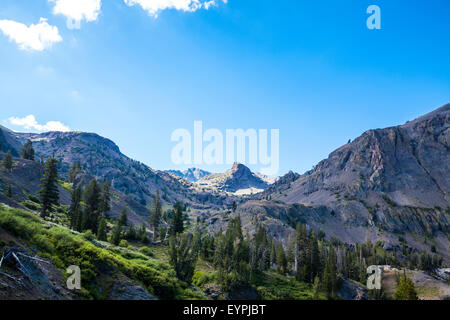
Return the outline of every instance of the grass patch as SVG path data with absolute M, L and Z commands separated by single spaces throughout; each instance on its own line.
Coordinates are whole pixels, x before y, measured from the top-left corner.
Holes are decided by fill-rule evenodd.
M 71 193 L 73 189 L 72 190 L 73 186 L 73 183 L 70 183 L 62 180 L 58 180 L 58 184 L 65 190 L 69 193 Z
M 252 280 L 252 285 L 256 287 L 257 290 L 264 300 L 313 300 L 314 297 L 312 289 L 308 284 L 295 280 L 295 278 L 291 276 L 283 276 L 271 271 L 255 275 Z M 325 299 L 324 294 L 319 294 L 319 299 Z
M 101 294 L 102 284 L 99 279 L 102 275 L 120 273 L 142 284 L 148 291 L 162 299 L 202 299 L 200 294 L 189 289 L 185 283 L 178 280 L 173 270 L 166 262 L 149 258 L 143 254 L 119 247 L 103 248 L 98 247 L 86 239 L 83 235 L 75 234 L 70 230 L 64 227 L 50 225 L 34 214 L 18 209 L 13 209 L 0 204 L 0 226 L 30 246 L 36 248 L 41 256 L 51 260 L 58 269 L 64 270 L 71 265 L 79 265 L 82 275 L 82 285 L 87 298 L 94 299 L 102 299 L 107 298 Z

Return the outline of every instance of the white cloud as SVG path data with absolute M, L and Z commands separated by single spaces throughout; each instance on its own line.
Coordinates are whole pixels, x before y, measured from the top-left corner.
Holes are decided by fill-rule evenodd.
M 101 0 L 47 0 L 51 3 L 54 3 L 53 14 L 60 14 L 66 16 L 67 20 L 67 27 L 70 29 L 79 29 L 81 24 L 82 19 L 88 22 L 96 21 L 100 13 L 101 7 Z
M 153 17 L 157 18 L 159 11 L 168 9 L 172 9 L 179 10 L 187 12 L 192 12 L 196 11 L 200 9 L 204 9 L 208 10 L 212 6 L 216 6 L 220 2 L 227 3 L 229 0 L 123 0 L 129 6 L 139 5 Z
M 0 30 L 9 37 L 10 41 L 15 41 L 21 50 L 40 51 L 51 47 L 53 43 L 61 42 L 62 39 L 56 26 L 52 26 L 47 23 L 47 19 L 41 17 L 38 24 L 31 24 L 29 27 L 24 24 L 10 20 L 0 20 Z
M 64 132 L 70 131 L 70 128 L 58 121 L 50 121 L 43 125 L 39 124 L 36 120 L 34 115 L 29 115 L 23 118 L 14 117 L 8 118 L 8 122 L 13 125 L 22 127 L 26 129 L 32 129 L 43 132 L 53 131 L 57 131 Z

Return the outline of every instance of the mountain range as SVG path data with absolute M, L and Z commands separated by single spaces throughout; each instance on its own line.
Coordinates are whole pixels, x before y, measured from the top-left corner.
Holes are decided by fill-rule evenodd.
M 196 182 L 206 176 L 210 175 L 212 173 L 198 168 L 190 168 L 188 169 L 183 171 L 177 170 L 166 170 L 166 172 L 170 173 L 187 180 L 191 182 Z
M 66 180 L 72 163 L 80 161 L 83 171 L 76 176 L 74 183 L 85 185 L 94 177 L 102 182 L 108 179 L 113 187 L 112 216 L 118 216 L 121 210 L 126 209 L 132 223 L 147 222 L 151 203 L 157 189 L 161 194 L 164 208 L 172 207 L 178 200 L 190 208 L 188 214 L 191 222 L 200 217 L 205 223 L 201 226 L 205 232 L 214 232 L 224 228 L 231 216 L 241 215 L 243 226 L 252 234 L 258 225 L 263 225 L 277 239 L 285 243 L 293 234 L 296 223 L 300 221 L 314 229 L 324 231 L 328 238 L 335 238 L 348 243 L 380 240 L 390 249 L 399 247 L 400 239 L 405 239 L 410 247 L 429 251 L 432 243 L 437 253 L 449 261 L 450 205 L 450 103 L 430 113 L 403 125 L 383 129 L 369 130 L 353 141 L 332 152 L 329 157 L 315 166 L 313 170 L 301 175 L 292 171 L 276 180 L 254 173 L 243 164 L 235 163 L 231 169 L 223 173 L 211 173 L 195 168 L 184 171 L 159 171 L 124 155 L 115 143 L 94 133 L 74 132 L 19 133 L 0 126 L 0 140 L 3 151 L 11 151 L 14 158 L 14 165 L 11 176 L 0 172 L 0 189 L 4 193 L 8 185 L 12 186 L 13 198 L 0 197 L 0 201 L 19 206 L 31 196 L 36 196 L 42 171 L 41 165 L 36 162 L 17 158 L 22 147 L 27 140 L 32 140 L 37 159 L 55 157 L 59 162 L 59 172 L 62 180 Z M 70 204 L 70 190 L 61 182 L 61 203 Z M 236 210 L 231 210 L 233 202 L 237 204 Z

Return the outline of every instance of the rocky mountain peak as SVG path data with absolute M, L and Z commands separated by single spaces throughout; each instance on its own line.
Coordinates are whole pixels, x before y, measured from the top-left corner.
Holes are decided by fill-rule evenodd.
M 191 182 L 196 182 L 206 176 L 210 175 L 212 173 L 198 168 L 190 168 L 188 169 L 183 171 L 177 170 L 166 170 L 165 172 L 169 173 L 178 177 L 182 178 Z
M 212 174 L 203 178 L 198 181 L 198 185 L 205 188 L 234 193 L 247 194 L 257 193 L 266 189 L 270 185 L 263 178 L 254 173 L 246 166 L 240 163 L 235 162 L 232 167 L 232 168 L 223 173 L 216 174 Z
M 231 169 L 230 168 L 230 173 L 234 175 L 242 176 L 249 175 L 253 175 L 253 174 L 250 169 L 246 166 L 240 163 L 236 162 L 234 162 L 234 163 Z

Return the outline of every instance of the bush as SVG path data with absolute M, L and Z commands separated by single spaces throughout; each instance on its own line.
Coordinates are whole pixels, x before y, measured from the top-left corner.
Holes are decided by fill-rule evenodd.
M 91 241 L 95 239 L 95 236 L 91 230 L 88 230 L 84 232 L 83 231 L 82 236 L 83 238 L 88 241 Z
M 128 246 L 128 244 L 127 240 L 122 240 L 119 242 L 119 246 L 125 248 L 129 247 Z
M 150 257 L 154 257 L 154 253 L 153 252 L 149 247 L 145 246 L 142 247 L 137 251 L 145 255 L 146 256 Z
M 30 201 L 26 200 L 28 201 L 23 201 L 21 204 L 28 209 L 35 211 L 40 211 L 41 206 L 40 205 L 40 204 Z
M 208 283 L 214 282 L 215 278 L 215 273 L 207 273 L 200 271 L 196 270 L 198 271 L 195 271 L 192 279 L 192 283 L 197 286 L 200 287 Z
M 32 241 L 37 248 L 38 249 L 41 251 L 46 252 L 51 254 L 54 252 L 55 248 L 52 242 L 43 234 L 36 234 L 32 237 Z

